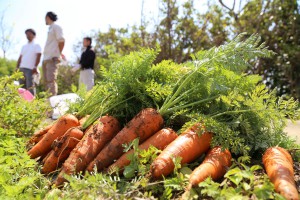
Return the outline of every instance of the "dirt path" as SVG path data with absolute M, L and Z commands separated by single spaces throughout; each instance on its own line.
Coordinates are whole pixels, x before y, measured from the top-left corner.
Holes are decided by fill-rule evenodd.
M 300 121 L 296 121 L 295 123 L 292 123 L 289 119 L 287 127 L 286 126 L 285 130 L 288 134 L 290 136 L 293 138 L 295 138 L 298 144 L 300 144 Z

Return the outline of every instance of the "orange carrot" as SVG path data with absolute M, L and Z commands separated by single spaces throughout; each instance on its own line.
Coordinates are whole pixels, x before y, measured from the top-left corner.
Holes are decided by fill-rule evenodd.
M 223 177 L 227 170 L 227 168 L 231 166 L 231 158 L 232 158 L 231 154 L 227 149 L 223 151 L 221 147 L 215 147 L 209 151 L 204 160 L 200 165 L 200 166 L 195 169 L 190 176 L 189 181 L 189 188 L 197 186 L 200 182 L 204 181 L 206 178 L 210 177 L 214 180 L 217 180 Z
M 89 128 L 82 139 L 71 152 L 70 155 L 64 163 L 61 171 L 55 183 L 58 186 L 62 184 L 65 180 L 64 176 L 65 174 L 69 175 L 77 173 L 81 171 L 84 171 L 87 166 L 96 156 L 107 143 L 119 132 L 121 128 L 119 122 L 114 117 L 108 116 L 104 116 L 99 119 L 100 123 L 94 125 Z
M 153 146 L 160 150 L 162 150 L 170 143 L 177 138 L 177 135 L 175 131 L 169 128 L 165 128 L 159 131 L 149 138 L 143 143 L 137 147 L 141 150 L 146 150 L 150 148 L 150 146 Z M 132 153 L 133 155 L 134 150 L 132 149 L 121 156 L 116 162 L 111 165 L 110 166 L 107 171 L 111 173 L 112 173 L 117 169 L 123 170 L 124 167 L 130 164 L 130 160 L 128 158 Z
M 45 162 L 50 155 L 51 150 L 50 152 L 39 157 L 38 162 L 39 160 L 42 165 L 44 164 L 42 163 L 46 163 Z
M 267 173 L 271 181 L 274 185 L 276 192 L 277 192 L 288 200 L 299 200 L 298 191 L 297 191 L 294 179 L 293 161 L 291 155 L 284 149 L 280 147 L 269 147 L 265 152 L 262 159 L 263 159 L 263 163 Z
M 98 171 L 102 170 L 110 165 L 123 154 L 124 149 L 123 144 L 127 144 L 134 140 L 134 139 L 139 137 L 139 141 L 142 142 L 161 129 L 163 124 L 163 119 L 161 115 L 156 110 L 151 108 L 146 108 L 148 109 L 144 109 L 140 112 L 122 129 L 110 142 L 97 156 L 88 166 L 87 169 L 89 172 L 93 171 L 94 166 L 96 166 Z
M 52 145 L 53 150 L 51 151 L 44 162 L 43 168 L 42 169 L 42 173 L 48 174 L 49 173 L 54 171 L 60 167 L 63 162 L 67 159 L 71 152 L 82 138 L 83 136 L 83 132 L 79 129 L 75 127 L 71 127 L 59 140 L 55 140 Z
M 151 165 L 150 169 L 152 178 L 157 179 L 170 174 L 174 169 L 174 164 L 171 158 L 181 157 L 181 164 L 188 163 L 193 161 L 209 149 L 212 137 L 212 133 L 206 132 L 199 136 L 197 132 L 201 128 L 201 124 L 197 123 L 194 126 L 186 130 L 164 149 L 161 154 L 157 157 Z
M 36 158 L 42 155 L 51 151 L 51 146 L 54 140 L 56 139 L 65 133 L 69 128 L 74 127 L 79 125 L 79 121 L 78 120 L 74 115 L 68 114 L 59 118 L 58 120 L 45 135 L 33 148 L 28 151 L 28 156 L 29 154 L 31 158 Z
M 33 145 L 39 142 L 50 129 L 53 125 L 49 125 L 41 129 L 34 133 L 28 142 L 28 144 Z

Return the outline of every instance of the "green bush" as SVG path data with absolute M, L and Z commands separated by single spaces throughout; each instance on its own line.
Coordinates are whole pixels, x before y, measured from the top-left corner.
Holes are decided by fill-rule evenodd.
M 35 197 L 41 197 L 41 195 L 47 191 L 46 186 L 48 181 L 36 170 L 36 162 L 30 159 L 26 152 L 25 145 L 25 137 L 33 133 L 37 127 L 45 118 L 45 112 L 50 108 L 46 99 L 39 99 L 37 98 L 31 102 L 27 102 L 20 97 L 17 90 L 18 86 L 14 85 L 13 81 L 21 77 L 21 73 L 17 73 L 11 76 L 7 76 L 0 78 L 0 91 L 1 95 L 0 100 L 0 149 L 0 199 L 29 199 Z
M 18 93 L 19 86 L 14 85 L 12 81 L 17 80 L 21 77 L 21 73 L 17 73 L 11 76 L 7 76 L 0 78 L 0 91 L 1 95 L 0 100 L 1 104 L 0 105 L 0 128 L 6 129 L 7 135 L 13 135 L 17 134 L 19 136 L 23 136 L 32 134 L 36 128 L 45 118 L 45 113 L 49 110 L 49 105 L 47 99 L 41 99 L 37 98 L 31 102 L 28 102 L 21 98 L 21 97 Z
M 0 58 L 0 77 L 3 76 L 7 75 L 11 75 L 15 70 L 16 66 L 16 61 L 12 60 L 8 60 L 4 58 Z

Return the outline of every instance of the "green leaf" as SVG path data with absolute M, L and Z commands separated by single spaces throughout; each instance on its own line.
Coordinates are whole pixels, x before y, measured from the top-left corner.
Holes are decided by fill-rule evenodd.
M 181 173 L 185 175 L 189 175 L 193 172 L 190 168 L 185 166 L 184 168 L 183 166 L 180 170 L 180 174 Z
M 129 165 L 130 166 L 126 166 L 123 173 L 125 177 L 126 178 L 130 178 L 134 177 L 135 173 L 135 168 Z
M 252 167 L 251 165 L 250 171 L 253 172 L 257 170 L 263 169 L 262 168 L 262 167 L 258 165 L 253 165 Z

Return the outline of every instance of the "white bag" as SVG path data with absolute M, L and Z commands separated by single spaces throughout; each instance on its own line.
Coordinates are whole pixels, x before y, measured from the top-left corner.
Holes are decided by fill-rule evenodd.
M 76 94 L 74 93 L 68 93 L 70 94 L 65 94 L 53 96 L 49 98 L 49 99 L 51 106 L 53 109 L 52 119 L 57 119 L 61 116 L 64 115 L 69 108 L 69 103 L 73 103 L 77 101 L 77 100 L 81 98 Z
M 40 77 L 41 79 L 40 75 L 40 71 L 37 67 L 37 73 L 33 74 L 32 76 L 34 85 L 39 85 L 40 81 Z

